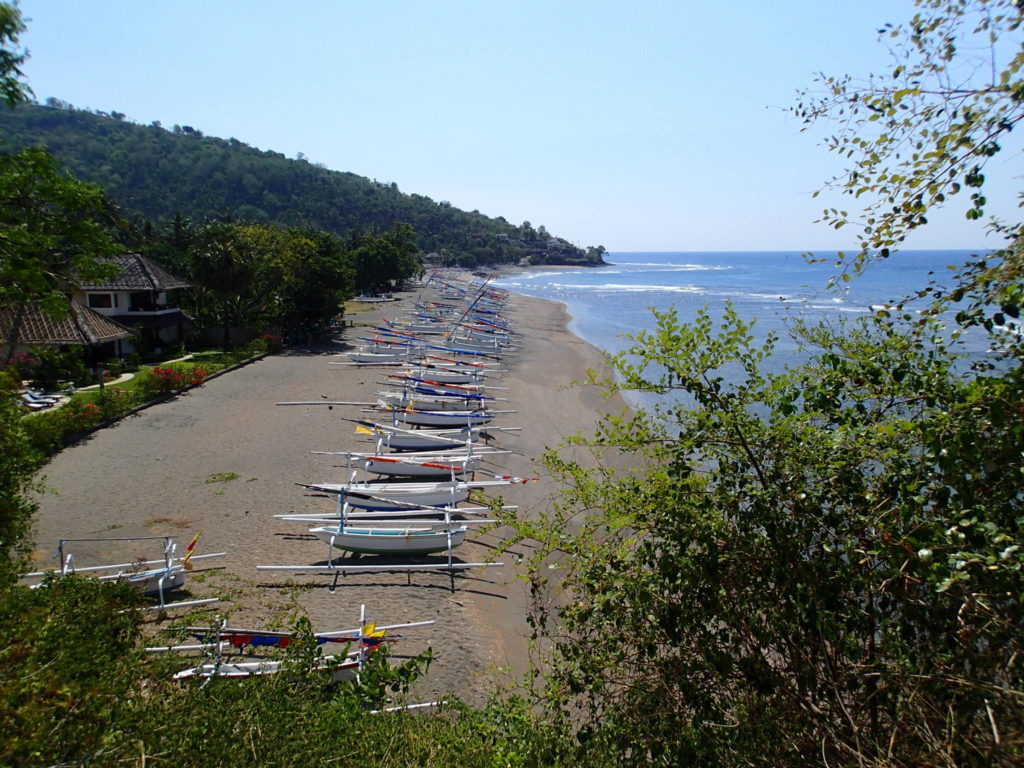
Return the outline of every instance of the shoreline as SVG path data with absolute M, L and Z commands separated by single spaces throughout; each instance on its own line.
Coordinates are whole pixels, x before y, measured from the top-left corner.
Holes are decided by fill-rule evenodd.
M 343 473 L 335 457 L 312 455 L 311 450 L 367 450 L 350 425 L 336 417 L 359 418 L 359 411 L 308 407 L 275 408 L 272 403 L 284 400 L 371 400 L 384 377 L 379 369 L 331 366 L 335 354 L 356 343 L 362 330 L 409 307 L 415 298 L 407 292 L 396 302 L 345 317 L 357 324 L 340 330 L 340 337 L 324 345 L 272 355 L 130 417 L 60 452 L 40 471 L 52 493 L 42 494 L 34 528 L 34 569 L 56 565 L 48 557 L 58 539 L 97 536 L 174 535 L 182 548 L 198 530 L 203 530 L 196 552 L 226 551 L 228 555 L 194 571 L 187 587 L 196 596 L 225 596 L 208 616 L 227 614 L 234 626 L 265 626 L 273 615 L 279 628 L 287 625 L 287 615 L 303 610 L 318 632 L 354 625 L 365 602 L 370 620 L 381 624 L 434 619 L 436 625 L 409 632 L 392 650 L 399 659 L 432 647 L 434 662 L 412 694 L 418 698 L 452 692 L 472 704 L 482 703 L 498 684 L 520 676 L 527 670 L 529 649 L 529 592 L 515 561 L 526 549 L 515 545 L 500 558 L 505 567 L 478 569 L 456 579 L 456 593 L 450 593 L 447 574 L 371 574 L 340 577 L 333 591 L 326 576 L 257 573 L 256 564 L 311 564 L 326 559 L 326 546 L 312 539 L 303 526 L 273 519 L 273 514 L 332 511 L 334 500 L 301 489 L 294 483 L 338 481 Z M 583 381 L 587 367 L 603 369 L 603 353 L 568 330 L 569 313 L 562 303 L 514 293 L 509 300 L 523 346 L 501 380 L 516 414 L 503 415 L 498 426 L 521 426 L 523 431 L 500 433 L 494 444 L 512 451 L 486 472 L 544 478 L 540 455 L 570 435 L 591 430 L 600 411 L 615 410 L 592 387 L 568 387 L 571 380 Z M 550 503 L 558 489 L 542 481 L 502 489 L 505 502 L 518 505 L 521 516 Z M 476 534 L 454 554 L 467 563 L 484 561 L 502 542 L 501 529 Z

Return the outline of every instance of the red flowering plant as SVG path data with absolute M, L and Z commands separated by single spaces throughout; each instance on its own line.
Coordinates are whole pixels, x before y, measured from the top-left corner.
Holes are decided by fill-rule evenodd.
M 283 346 L 283 336 L 279 333 L 264 333 L 261 338 L 266 344 L 267 350 L 273 352 L 280 350 Z
M 169 367 L 155 366 L 151 371 L 152 380 L 158 393 L 163 394 L 170 394 L 180 390 L 187 386 L 198 386 L 202 384 L 208 374 L 205 369 L 197 367 L 182 371 Z
M 185 378 L 182 373 L 169 367 L 154 366 L 151 371 L 151 375 L 157 391 L 162 394 L 170 394 L 184 387 L 185 385 Z
M 81 431 L 93 426 L 101 420 L 102 416 L 100 408 L 95 403 L 89 403 L 71 402 L 62 409 L 63 414 L 70 431 Z

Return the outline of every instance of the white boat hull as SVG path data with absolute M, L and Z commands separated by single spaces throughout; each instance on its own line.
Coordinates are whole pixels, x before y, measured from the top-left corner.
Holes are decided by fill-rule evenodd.
M 353 508 L 384 511 L 396 511 L 406 509 L 411 505 L 433 507 L 454 506 L 467 500 L 469 496 L 469 487 L 463 484 L 411 483 L 375 483 L 371 484 L 321 484 L 313 487 L 337 493 L 341 496 L 340 501 Z
M 379 441 L 381 447 L 396 451 L 421 451 L 435 449 L 457 448 L 465 451 L 470 441 L 470 437 L 474 438 L 478 437 L 479 432 L 475 430 L 471 437 L 466 430 L 452 430 L 448 434 L 426 435 L 392 433 L 381 435 Z
M 382 475 L 402 477 L 462 477 L 480 468 L 480 459 L 477 455 L 466 460 L 464 453 L 461 461 L 450 463 L 443 457 L 433 457 L 432 461 L 414 462 L 402 461 L 385 457 L 368 458 L 364 460 L 353 459 L 353 463 L 361 463 L 366 471 Z
M 450 531 L 433 528 L 361 528 L 346 526 L 341 528 L 333 527 L 314 528 L 309 530 L 319 539 L 338 549 L 354 553 L 367 554 L 420 555 L 447 551 L 463 543 L 468 529 L 464 527 L 455 528 Z
M 185 583 L 185 572 L 182 566 L 173 566 L 169 569 L 162 568 L 136 573 L 118 575 L 117 580 L 127 582 L 140 591 L 144 596 L 160 596 L 160 594 L 182 589 Z

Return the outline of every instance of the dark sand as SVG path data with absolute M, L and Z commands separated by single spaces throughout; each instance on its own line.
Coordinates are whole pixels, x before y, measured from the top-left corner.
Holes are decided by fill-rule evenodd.
M 343 480 L 342 458 L 310 454 L 312 450 L 371 450 L 342 417 L 362 417 L 359 408 L 275 407 L 277 400 L 373 400 L 389 370 L 328 364 L 345 359 L 333 356 L 369 334 L 359 327 L 408 310 L 417 294 L 405 293 L 400 301 L 348 317 L 357 327 L 345 329 L 331 344 L 273 355 L 219 377 L 168 402 L 148 408 L 58 454 L 42 471 L 49 492 L 41 497 L 36 530 L 36 567 L 55 567 L 50 555 L 61 537 L 175 535 L 183 548 L 195 532 L 203 530 L 196 552 L 227 551 L 226 557 L 199 563 L 187 586 L 195 596 L 220 595 L 224 600 L 208 612 L 206 621 L 225 614 L 233 626 L 280 627 L 297 610 L 307 613 L 317 631 L 356 627 L 362 603 L 370 619 L 382 624 L 434 619 L 434 626 L 406 631 L 394 654 L 411 655 L 432 646 L 435 661 L 412 695 L 419 700 L 450 691 L 478 704 L 510 672 L 524 672 L 528 656 L 527 587 L 518 577 L 515 555 L 526 551 L 519 545 L 500 557 L 505 567 L 474 570 L 456 578 L 454 595 L 447 574 L 395 574 L 359 574 L 341 578 L 333 591 L 328 576 L 256 572 L 257 564 L 301 565 L 325 562 L 328 547 L 307 534 L 305 524 L 274 520 L 273 514 L 334 510 L 334 500 L 304 490 L 295 483 Z M 569 333 L 563 305 L 514 295 L 509 303 L 522 345 L 500 382 L 518 413 L 499 416 L 494 426 L 522 426 L 522 432 L 499 433 L 493 443 L 514 453 L 494 458 L 487 472 L 542 477 L 540 482 L 492 490 L 529 517 L 549 503 L 556 490 L 538 461 L 544 449 L 579 431 L 588 432 L 599 409 L 619 408 L 622 402 L 604 403 L 592 388 L 568 386 L 574 380 L 584 380 L 586 368 L 604 368 L 600 352 Z M 473 534 L 455 553 L 467 563 L 487 560 L 500 540 L 501 531 Z M 235 473 L 238 479 L 208 483 L 218 473 Z

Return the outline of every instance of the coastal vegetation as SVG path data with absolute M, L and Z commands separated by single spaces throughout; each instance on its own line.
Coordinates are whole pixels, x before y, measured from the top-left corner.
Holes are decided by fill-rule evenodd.
M 518 523 L 522 537 L 544 543 L 530 565 L 536 595 L 556 586 L 568 597 L 562 605 L 537 604 L 536 635 L 550 643 L 542 700 L 548 721 L 573 724 L 588 753 L 623 764 L 700 765 L 1010 765 L 1024 757 L 1024 705 L 1020 659 L 1024 650 L 1024 511 L 1020 489 L 1024 453 L 1021 316 L 1022 222 L 991 220 L 989 228 L 1005 237 L 1002 248 L 970 258 L 949 286 L 920 286 L 921 313 L 902 304 L 880 309 L 864 322 L 790 327 L 810 361 L 780 373 L 765 372 L 776 339 L 755 344 L 750 321 L 729 310 L 719 324 L 706 313 L 685 324 L 672 311 L 656 315 L 656 328 L 632 337 L 632 347 L 613 358 L 616 379 L 600 383 L 610 391 L 633 390 L 667 396 L 649 412 L 605 418 L 587 444 L 598 454 L 602 470 L 588 470 L 551 452 L 546 463 L 563 483 L 563 497 L 541 521 Z M 984 169 L 1024 115 L 1020 3 L 918 0 L 919 13 L 905 25 L 880 30 L 895 59 L 893 69 L 866 82 L 823 76 L 820 90 L 802 94 L 795 112 L 811 125 L 828 122 L 828 147 L 848 160 L 848 173 L 830 183 L 865 208 L 861 213 L 827 209 L 825 222 L 857 231 L 860 249 L 836 263 L 839 285 L 887 257 L 940 206 L 962 205 L 966 221 L 979 221 L 988 207 Z M 963 358 L 957 340 L 965 333 L 984 334 L 990 351 L 981 357 Z M 633 458 L 629 471 L 611 472 L 623 452 Z
M 413 227 L 415 245 L 443 265 L 473 267 L 498 264 L 602 264 L 603 247 L 580 248 L 528 222 L 517 225 L 476 212 L 465 212 L 444 201 L 435 201 L 423 195 L 402 193 L 396 183 L 383 183 L 352 174 L 330 170 L 301 157 L 287 158 L 279 152 L 258 150 L 234 138 L 210 137 L 190 126 L 137 125 L 115 110 L 108 113 L 83 110 L 51 97 L 44 105 L 22 103 L 16 109 L 0 111 L 0 129 L 10 149 L 41 145 L 75 177 L 102 188 L 131 226 L 122 234 L 130 245 L 147 232 L 184 221 L 199 223 L 221 216 L 262 225 L 328 232 L 344 239 L 391 231 L 399 222 Z
M 14 584 L 25 569 L 35 467 L 26 426 L 10 396 L 0 397 L 0 644 L 0 765 L 221 765 L 242 759 L 255 767 L 374 761 L 377 765 L 859 765 L 1010 765 L 1024 756 L 1024 705 L 1020 664 L 1024 641 L 1021 477 L 1024 472 L 1020 221 L 997 221 L 1006 247 L 968 262 L 951 287 L 921 286 L 930 305 L 923 314 L 891 306 L 864 322 L 827 327 L 794 324 L 792 331 L 811 353 L 809 362 L 779 373 L 763 370 L 775 339 L 754 343 L 749 320 L 729 311 L 718 325 L 704 312 L 687 325 L 669 311 L 612 361 L 619 378 L 597 384 L 666 395 L 651 412 L 608 416 L 591 437 L 574 439 L 607 459 L 591 471 L 551 451 L 545 460 L 563 486 L 555 505 L 536 520 L 508 520 L 538 548 L 529 565 L 537 605 L 529 618 L 546 656 L 520 694 L 507 693 L 480 710 L 454 705 L 435 718 L 367 714 L 389 696 L 407 691 L 430 662 L 426 655 L 389 669 L 382 658 L 354 685 L 334 685 L 313 670 L 317 651 L 306 623 L 296 618 L 289 659 L 311 673 L 245 681 L 239 686 L 181 686 L 168 682 L 164 663 L 142 658 L 137 596 L 126 588 L 68 576 L 33 591 Z M 867 85 L 825 77 L 823 96 L 806 95 L 797 112 L 813 122 L 836 118 L 831 147 L 851 162 L 838 187 L 869 206 L 863 221 L 831 208 L 825 220 L 859 229 L 861 250 L 836 267 L 851 280 L 875 258 L 900 258 L 895 249 L 936 208 L 969 191 L 965 217 L 976 222 L 986 211 L 984 165 L 1000 152 L 1000 139 L 1024 117 L 1023 57 L 1017 39 L 1024 13 L 1012 0 L 919 0 L 920 14 L 906 25 L 883 30 L 899 64 Z M 305 241 L 293 220 L 284 227 L 218 222 L 178 253 L 188 269 L 212 269 L 230 289 L 207 296 L 211 324 L 245 322 L 271 300 L 274 264 L 252 263 L 252 244 L 279 237 L 281 260 L 299 252 L 329 261 L 336 240 Z M 0 2 L 0 93 L 11 102 L 24 98 L 17 41 L 22 25 L 16 7 Z M 401 259 L 410 232 L 390 221 L 368 243 Z M 992 351 L 981 359 L 961 359 L 956 338 L 966 332 L 986 334 Z M 980 33 L 993 59 L 990 67 L 961 66 L 960 55 Z M 4 270 L 28 252 L 1 241 Z M 538 599 L 553 585 L 566 597 L 554 606 Z M 203 146 L 206 137 L 151 129 Z M 4 370 L 0 385 L 13 391 L 14 373 Z

